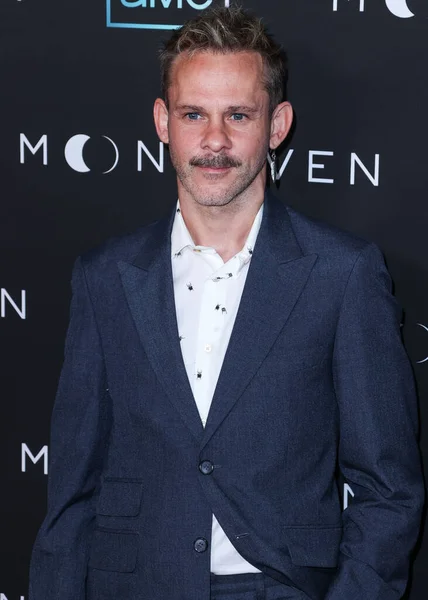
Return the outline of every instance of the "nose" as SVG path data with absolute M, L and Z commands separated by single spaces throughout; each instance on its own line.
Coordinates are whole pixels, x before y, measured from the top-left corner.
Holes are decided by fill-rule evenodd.
M 207 150 L 207 149 L 217 153 L 225 149 L 230 149 L 232 146 L 231 140 L 227 130 L 227 127 L 222 118 L 221 119 L 210 120 L 205 128 L 203 137 L 201 141 L 201 148 Z

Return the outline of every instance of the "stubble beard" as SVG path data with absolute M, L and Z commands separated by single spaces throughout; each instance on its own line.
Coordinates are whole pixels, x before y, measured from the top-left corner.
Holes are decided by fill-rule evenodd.
M 185 163 L 180 162 L 171 144 L 169 150 L 172 163 L 181 184 L 185 190 L 197 204 L 204 206 L 226 206 L 235 199 L 245 194 L 245 192 L 251 185 L 264 167 L 266 162 L 266 155 L 269 147 L 267 142 L 266 147 L 257 158 L 256 164 L 252 166 L 235 159 L 220 155 L 210 158 L 196 157 Z M 195 182 L 195 173 L 199 166 L 224 167 L 230 166 L 235 174 L 231 183 L 223 182 L 219 175 L 206 173 L 204 176 L 207 181 L 207 187 L 199 185 Z M 215 187 L 215 183 L 209 183 L 219 181 L 219 185 Z

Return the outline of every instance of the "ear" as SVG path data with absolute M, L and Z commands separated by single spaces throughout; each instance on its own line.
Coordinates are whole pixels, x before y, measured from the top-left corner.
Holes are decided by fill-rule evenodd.
M 289 133 L 293 120 L 293 110 L 291 104 L 288 102 L 283 102 L 277 106 L 273 113 L 271 120 L 270 145 L 270 149 L 275 149 L 282 143 Z
M 158 97 L 155 101 L 153 111 L 156 130 L 159 138 L 163 143 L 167 144 L 169 143 L 168 124 L 168 110 L 164 101 Z

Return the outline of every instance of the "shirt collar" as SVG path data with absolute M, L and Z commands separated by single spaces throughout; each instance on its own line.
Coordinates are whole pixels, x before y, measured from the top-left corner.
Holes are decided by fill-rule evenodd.
M 181 213 L 179 199 L 176 205 L 176 209 L 174 221 L 171 234 L 171 242 L 172 256 L 173 258 L 178 256 L 182 253 L 184 249 L 188 248 L 192 249 L 196 247 L 184 221 Z
M 196 252 L 211 254 L 216 254 L 215 248 L 195 245 L 182 216 L 180 208 L 180 203 L 178 199 L 176 206 L 176 211 L 171 236 L 171 240 L 172 258 L 180 256 L 186 249 L 192 250 Z M 263 213 L 264 204 L 262 204 L 254 220 L 250 231 L 246 241 L 243 247 L 227 264 L 231 261 L 236 262 L 236 268 L 229 269 L 238 273 L 244 265 L 248 263 L 251 259 L 258 234 L 260 229 Z

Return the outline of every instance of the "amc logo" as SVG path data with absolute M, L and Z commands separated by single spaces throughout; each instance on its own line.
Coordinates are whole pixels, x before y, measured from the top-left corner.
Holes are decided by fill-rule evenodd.
M 231 0 L 106 0 L 107 14 L 107 27 L 118 28 L 128 28 L 162 30 L 170 30 L 179 28 L 185 21 L 195 16 L 195 11 L 200 11 L 206 9 L 212 5 L 229 7 Z

